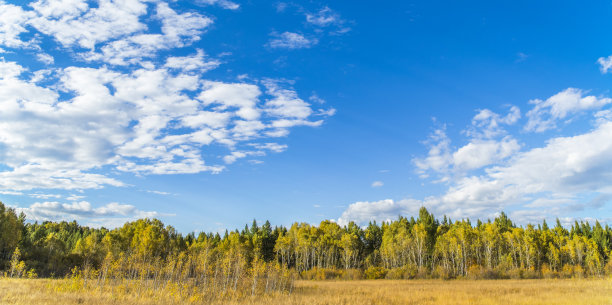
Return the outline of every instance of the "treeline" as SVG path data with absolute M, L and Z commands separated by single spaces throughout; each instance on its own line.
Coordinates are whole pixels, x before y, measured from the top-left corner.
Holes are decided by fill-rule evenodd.
M 290 227 L 272 226 L 268 221 L 261 225 L 256 222 L 242 230 L 228 231 L 221 235 L 216 233 L 182 234 L 158 220 L 140 219 L 113 230 L 83 227 L 74 222 L 60 222 L 26 223 L 24 215 L 18 215 L 0 203 L 0 268 L 5 276 L 22 277 L 79 277 L 99 284 L 109 280 L 140 280 L 153 290 L 170 283 L 187 284 L 214 292 L 247 291 L 253 294 L 271 291 L 290 291 L 294 278 L 315 279 L 342 278 L 346 279 L 475 278 L 599 277 L 612 274 L 612 229 L 599 223 L 576 222 L 568 230 L 557 221 L 553 228 L 545 223 L 518 227 L 503 213 L 493 220 L 472 222 L 468 219 L 453 221 L 445 216 L 439 221 L 423 207 L 416 219 L 401 217 L 394 221 L 360 227 L 354 223 L 342 226 L 330 221 L 323 221 L 317 226 L 297 222 Z

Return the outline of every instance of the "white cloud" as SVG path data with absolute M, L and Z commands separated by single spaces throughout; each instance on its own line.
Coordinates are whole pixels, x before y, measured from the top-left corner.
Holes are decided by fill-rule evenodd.
M 322 116 L 326 116 L 331 117 L 329 116 L 334 116 L 336 113 L 337 112 L 335 108 L 330 108 L 328 109 L 318 109 L 317 113 L 315 113 L 315 115 Z
M 424 158 L 415 158 L 413 161 L 418 170 L 418 171 L 423 178 L 428 176 L 427 172 L 431 170 L 435 172 L 443 173 L 448 171 L 452 163 L 452 155 L 450 151 L 450 140 L 446 134 L 445 127 L 444 125 L 443 127 L 435 130 L 430 136 L 426 144 L 430 146 L 429 149 L 428 156 Z
M 148 194 L 149 193 L 160 195 L 171 195 L 171 193 L 167 192 L 159 191 L 151 190 L 147 190 Z
M 223 157 L 224 163 L 231 164 L 235 162 L 239 159 L 254 156 L 265 156 L 267 151 L 276 153 L 280 153 L 286 150 L 288 146 L 286 145 L 275 143 L 252 143 L 247 145 L 252 147 L 256 150 L 250 150 L 232 151 L 231 154 L 227 155 Z M 257 164 L 261 164 L 262 162 L 258 160 L 249 160 L 250 163 Z
M 591 96 L 586 96 L 583 90 L 573 88 L 569 88 L 543 101 L 538 99 L 529 101 L 535 106 L 527 114 L 529 120 L 524 130 L 535 132 L 542 132 L 556 127 L 557 120 L 564 119 L 569 115 L 578 113 L 587 110 L 597 109 L 612 102 L 612 99 L 608 98 Z
M 376 188 L 381 187 L 385 184 L 381 181 L 374 181 L 371 185 L 371 187 Z
M 288 146 L 283 144 L 273 143 L 262 143 L 264 144 L 258 143 L 257 143 L 250 145 L 260 150 L 268 150 L 276 153 L 280 153 L 286 150 Z
M 520 109 L 513 105 L 504 117 L 487 109 L 480 110 L 473 118 L 471 124 L 464 132 L 470 139 L 468 143 L 456 149 L 451 148 L 451 142 L 446 133 L 445 126 L 434 131 L 426 143 L 429 147 L 428 157 L 422 158 L 415 158 L 413 161 L 421 177 L 429 177 L 428 172 L 434 172 L 443 176 L 440 181 L 448 181 L 452 175 L 461 174 L 466 171 L 479 169 L 503 160 L 519 151 L 521 147 L 517 140 L 507 134 L 505 127 L 515 124 L 520 118 Z
M 340 20 L 340 16 L 328 7 L 324 7 L 316 13 L 307 13 L 306 18 L 307 22 L 318 26 L 323 27 L 331 25 L 336 23 Z
M 40 0 L 29 4 L 36 12 L 42 16 L 49 18 L 67 18 L 65 17 L 73 18 L 79 16 L 89 8 L 87 1 L 81 0 Z
M 54 63 L 54 59 L 53 56 L 50 55 L 45 53 L 38 53 L 36 56 L 37 60 L 48 65 L 50 65 Z
M 608 73 L 611 68 L 612 70 L 612 54 L 611 56 L 605 57 L 600 57 L 598 60 L 598 62 L 600 66 L 600 71 L 605 74 L 606 73 Z
M 612 167 L 612 122 L 608 122 L 589 132 L 577 136 L 552 138 L 544 146 L 517 154 L 510 163 L 488 169 L 485 176 L 467 176 L 450 187 L 446 193 L 437 200 L 438 207 L 446 212 L 469 207 L 473 212 L 472 217 L 483 211 L 491 212 L 512 206 L 523 209 L 536 206 L 538 201 L 554 198 L 564 198 L 564 201 L 557 201 L 556 211 L 549 210 L 550 216 L 554 216 L 566 209 L 572 208 L 569 203 L 575 204 L 584 196 L 591 194 L 612 194 L 612 188 L 608 185 L 612 178 L 610 171 Z
M 36 49 L 40 60 L 51 66 L 47 69 L 32 71 L 16 62 L 0 60 L 0 146 L 0 163 L 5 169 L 0 172 L 0 191 L 13 191 L 40 189 L 82 190 L 107 186 L 126 186 L 116 176 L 119 171 L 139 174 L 218 173 L 226 167 L 218 162 L 229 164 L 245 156 L 263 156 L 267 151 L 278 152 L 286 150 L 286 145 L 276 143 L 255 144 L 266 138 L 287 136 L 292 126 L 320 126 L 323 121 L 311 119 L 327 110 L 318 109 L 303 101 L 288 83 L 270 80 L 242 79 L 238 84 L 207 80 L 201 74 L 221 64 L 219 60 L 208 58 L 202 49 L 185 56 L 172 56 L 160 51 L 191 46 L 212 23 L 212 18 L 193 12 L 178 12 L 167 2 L 115 1 L 100 1 L 97 6 L 87 1 L 73 0 L 50 1 L 40 0 L 27 7 L 20 7 L 0 2 L 0 14 L 11 13 L 5 18 L 0 18 L 0 43 L 3 47 Z M 69 56 L 75 60 L 96 61 L 109 64 L 87 67 L 81 63 L 56 68 L 53 58 L 38 45 L 43 38 L 52 38 L 60 48 L 53 48 L 53 56 Z M 206 1 L 234 10 L 238 6 L 229 1 Z M 206 153 L 206 148 L 213 145 L 225 147 L 227 152 Z M 40 40 L 20 41 L 26 34 Z M 209 155 L 211 165 L 203 159 Z
M 83 199 L 87 197 L 85 196 L 78 195 L 72 194 L 70 196 L 66 197 L 66 200 L 73 201 L 78 201 Z
M 352 29 L 348 26 L 346 26 L 346 21 L 336 12 L 326 6 L 321 9 L 315 13 L 306 13 L 305 16 L 308 23 L 320 28 L 332 28 L 329 34 L 336 35 L 343 34 L 348 32 Z
M 26 31 L 27 22 L 33 17 L 33 13 L 24 11 L 21 7 L 4 3 L 6 2 L 0 0 L 0 45 L 12 48 L 19 47 L 26 47 L 31 43 L 21 40 L 20 35 Z
M 250 156 L 264 156 L 266 152 L 260 151 L 233 151 L 232 153 L 223 157 L 224 162 L 228 164 L 231 164 L 235 162 L 239 159 L 241 159 Z
M 201 34 L 203 29 L 213 23 L 212 19 L 193 12 L 179 14 L 168 6 L 166 3 L 160 3 L 157 7 L 157 17 L 161 19 L 162 25 L 162 32 L 173 41 L 178 42 L 183 38 L 193 41 L 200 39 L 199 35 Z M 179 43 L 182 45 L 185 43 Z
M 422 204 L 420 201 L 407 199 L 406 200 L 396 201 L 389 199 L 372 202 L 356 202 L 348 206 L 347 208 L 337 220 L 337 223 L 342 226 L 347 225 L 351 220 L 359 224 L 366 224 L 372 221 L 377 221 L 378 223 L 395 220 L 401 215 L 415 215 Z
M 240 7 L 237 3 L 227 0 L 198 0 L 197 3 L 205 5 L 217 5 L 223 8 L 233 10 L 240 8 Z
M 520 109 L 513 105 L 506 116 L 502 116 L 488 109 L 481 110 L 473 117 L 471 126 L 466 131 L 467 135 L 474 138 L 492 138 L 506 134 L 506 132 L 503 126 L 506 125 L 514 125 L 521 117 Z
M 94 50 L 79 54 L 88 61 L 103 61 L 115 65 L 142 64 L 143 58 L 154 58 L 158 51 L 187 46 L 199 40 L 203 30 L 213 23 L 212 19 L 195 13 L 187 13 L 179 14 L 165 3 L 158 3 L 155 16 L 161 23 L 161 33 L 144 33 L 136 32 L 132 35 L 111 42 L 102 46 L 99 53 Z M 179 58 L 173 57 L 168 58 L 170 66 L 174 68 L 213 69 L 220 63 L 214 60 L 210 61 L 204 59 L 204 51 L 198 51 L 198 55 L 190 57 Z
M 556 117 L 572 119 L 582 111 L 591 110 L 595 118 L 592 129 L 570 136 L 558 136 L 547 139 L 545 143 L 522 150 L 517 140 L 502 129 L 498 130 L 499 125 L 489 122 L 500 122 L 500 116 L 480 111 L 476 118 L 487 118 L 487 124 L 472 124 L 467 135 L 478 135 L 467 144 L 455 150 L 450 147 L 450 141 L 443 129 L 437 129 L 429 143 L 429 153 L 427 157 L 415 159 L 415 164 L 425 176 L 429 171 L 440 172 L 446 177 L 447 189 L 442 194 L 418 200 L 411 199 L 398 201 L 386 200 L 371 202 L 357 202 L 350 205 L 338 220 L 341 224 L 353 220 L 362 224 L 367 221 L 392 219 L 395 214 L 416 215 L 419 206 L 424 206 L 438 215 L 445 214 L 454 218 L 494 218 L 502 210 L 506 211 L 520 223 L 540 221 L 544 218 L 558 217 L 568 219 L 573 218 L 577 211 L 596 211 L 606 205 L 612 197 L 612 117 L 608 109 L 596 110 L 608 103 L 608 98 L 583 97 L 580 90 L 566 90 L 546 103 L 547 111 Z M 505 123 L 512 124 L 518 120 L 511 116 L 505 116 Z M 542 110 L 545 102 L 535 103 L 534 109 Z M 489 133 L 502 138 L 486 138 Z M 476 173 L 469 170 L 483 168 Z M 475 118 L 476 123 L 482 121 Z
M 468 170 L 477 169 L 495 163 L 511 156 L 520 150 L 520 146 L 515 138 L 506 137 L 500 141 L 486 140 L 488 141 L 473 141 L 455 151 L 452 156 L 452 163 L 457 169 Z
M 198 49 L 197 54 L 192 56 L 178 57 L 168 57 L 166 60 L 166 64 L 163 66 L 167 68 L 177 69 L 181 69 L 185 71 L 197 71 L 201 73 L 205 72 L 209 70 L 214 69 L 220 65 L 220 62 L 217 60 L 205 60 L 205 56 L 202 50 Z
M 0 191 L 0 194 L 5 195 L 20 196 L 25 195 L 21 192 L 11 191 Z
M 58 199 L 62 198 L 62 196 L 58 194 L 49 194 L 33 193 L 35 194 L 30 194 L 28 195 L 32 198 L 41 199 L 48 199 L 53 198 Z
M 98 7 L 89 8 L 85 1 L 63 1 L 61 6 L 53 1 L 46 1 L 42 0 L 31 5 L 39 15 L 28 22 L 42 33 L 52 36 L 65 47 L 79 47 L 93 50 L 97 44 L 146 29 L 146 25 L 140 22 L 139 18 L 147 13 L 147 5 L 137 0 L 109 1 L 98 1 Z
M 602 110 L 595 113 L 595 117 L 597 124 L 602 124 L 612 120 L 612 110 L 608 109 L 604 110 Z
M 282 88 L 279 84 L 280 83 L 270 80 L 263 82 L 267 89 L 268 94 L 274 97 L 274 98 L 267 100 L 265 104 L 265 109 L 267 113 L 278 117 L 298 119 L 305 119 L 312 114 L 312 110 L 309 104 L 299 98 L 296 92 L 291 89 Z
M 256 104 L 261 93 L 261 91 L 258 86 L 244 83 L 237 83 L 231 84 L 227 83 L 206 81 L 203 86 L 203 90 L 198 97 L 205 105 L 210 105 L 214 106 L 216 110 L 221 111 L 231 108 L 236 108 L 235 114 L 244 119 L 249 120 L 254 120 L 260 118 L 260 110 L 256 109 Z
M 270 40 L 267 45 L 272 48 L 292 49 L 296 49 L 309 48 L 317 44 L 318 40 L 315 38 L 308 38 L 303 35 L 298 33 L 288 32 L 284 32 L 281 34 L 272 34 L 275 38 Z
M 62 203 L 54 201 L 48 201 L 44 202 L 37 202 L 26 208 L 16 208 L 17 211 L 25 213 L 29 219 L 36 221 L 45 221 L 72 220 L 83 221 L 85 224 L 98 223 L 102 225 L 114 224 L 119 225 L 127 221 L 142 218 L 150 218 L 162 216 L 160 213 L 152 211 L 142 211 L 131 205 L 115 203 L 110 203 L 106 205 L 95 208 L 88 202 L 84 201 L 75 201 L 71 203 Z M 115 221 L 109 221 L 109 219 L 115 219 Z
M 310 101 L 321 104 L 324 104 L 326 101 L 318 96 L 317 94 L 313 93 L 309 98 Z

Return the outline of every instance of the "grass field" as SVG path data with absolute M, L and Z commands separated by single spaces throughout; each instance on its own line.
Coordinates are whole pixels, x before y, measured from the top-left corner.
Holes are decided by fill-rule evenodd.
M 519 304 L 569 304 L 612 305 L 612 279 L 582 279 L 576 280 L 458 280 L 451 281 L 425 280 L 396 281 L 392 280 L 360 281 L 298 281 L 295 289 L 292 294 L 264 296 L 220 301 L 214 304 L 263 304 L 267 305 L 294 304 L 311 304 L 315 305 L 332 304 L 370 305 L 377 304 L 502 304 L 506 305 Z M 42 279 L 32 280 L 0 279 L 0 304 L 36 305 L 111 304 L 126 304 L 130 305 L 153 304 L 200 304 L 168 295 L 142 298 L 127 294 L 119 295 L 108 292 L 93 291 L 89 292 L 58 292 L 56 288 L 63 280 L 48 280 Z

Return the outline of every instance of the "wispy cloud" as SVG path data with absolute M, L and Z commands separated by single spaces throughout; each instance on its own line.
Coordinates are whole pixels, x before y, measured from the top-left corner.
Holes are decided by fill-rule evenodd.
M 351 30 L 350 26 L 347 25 L 347 21 L 342 18 L 339 13 L 326 6 L 315 12 L 305 12 L 306 22 L 321 29 L 326 29 L 330 34 L 334 35 L 345 34 Z
M 371 187 L 376 188 L 382 187 L 385 184 L 381 181 L 374 181 L 371 185 Z
M 196 3 L 197 3 L 205 5 L 217 5 L 221 7 L 226 9 L 235 10 L 240 8 L 240 5 L 232 1 L 226 0 L 197 0 Z
M 310 48 L 318 43 L 318 39 L 314 38 L 308 38 L 303 35 L 299 33 L 288 32 L 284 32 L 280 34 L 275 33 L 271 34 L 274 38 L 269 41 L 267 45 L 271 48 L 280 49 L 299 49 Z
M 600 57 L 597 62 L 600 66 L 600 71 L 605 74 L 606 73 L 608 73 L 612 68 L 612 54 L 611 56 L 605 57 Z
M 145 192 L 159 195 L 171 195 L 171 193 L 162 191 L 152 190 L 148 190 Z

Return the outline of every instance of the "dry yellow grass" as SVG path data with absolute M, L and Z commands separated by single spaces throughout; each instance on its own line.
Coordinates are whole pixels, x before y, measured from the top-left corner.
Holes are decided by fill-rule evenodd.
M 328 281 L 324 282 L 304 281 L 297 282 L 295 291 L 290 295 L 277 295 L 220 301 L 216 304 L 290 305 L 295 304 L 307 304 L 311 305 L 336 304 L 367 305 L 382 304 L 500 304 L 508 305 L 523 304 L 591 304 L 612 305 L 612 279 L 581 279 L 577 280 L 456 280 L 452 281 L 426 280 L 395 281 L 389 280 L 365 281 Z M 0 284 L 0 304 L 32 305 L 50 305 L 97 304 L 104 305 L 117 304 L 136 305 L 149 304 L 153 305 L 170 304 L 198 304 L 177 297 L 167 296 L 151 298 L 139 298 L 134 295 L 112 295 L 110 291 L 72 292 L 59 292 L 55 289 L 62 280 L 23 280 L 1 279 Z

